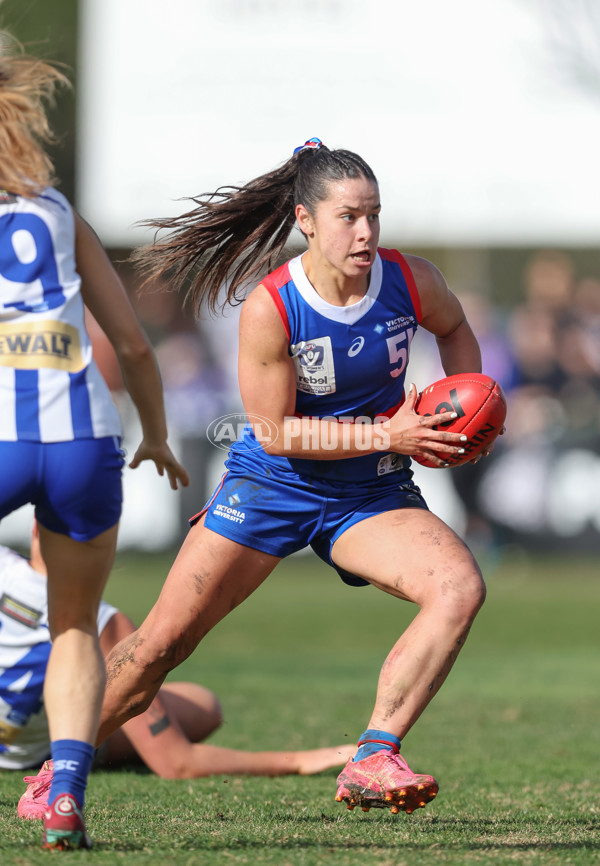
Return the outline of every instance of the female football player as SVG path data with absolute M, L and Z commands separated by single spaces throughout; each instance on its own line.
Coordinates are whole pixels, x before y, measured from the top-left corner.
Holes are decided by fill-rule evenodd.
M 439 787 L 433 776 L 414 774 L 399 753 L 401 742 L 442 684 L 463 645 L 486 593 L 481 573 L 469 550 L 451 529 L 430 512 L 412 478 L 409 455 L 425 455 L 442 467 L 444 457 L 460 450 L 465 437 L 435 427 L 456 416 L 446 413 L 421 418 L 415 413 L 416 387 L 404 388 L 411 341 L 418 325 L 435 334 L 445 374 L 480 371 L 480 348 L 457 299 L 438 270 L 427 260 L 378 247 L 381 203 L 376 175 L 361 157 L 347 150 L 331 150 L 315 138 L 298 148 L 283 165 L 241 187 L 226 187 L 194 200 L 195 208 L 181 217 L 151 223 L 169 234 L 135 256 L 149 279 L 169 274 L 175 287 L 186 281 L 193 306 L 217 305 L 222 284 L 227 283 L 230 304 L 241 299 L 244 285 L 254 278 L 258 283 L 243 303 L 240 324 L 239 383 L 249 425 L 230 451 L 225 476 L 209 502 L 197 515 L 154 607 L 138 630 L 115 648 L 107 661 L 108 683 L 99 738 L 148 705 L 167 673 L 191 653 L 206 633 L 263 582 L 281 558 L 309 545 L 351 585 L 370 584 L 419 606 L 417 615 L 388 654 L 381 671 L 374 710 L 355 754 L 338 778 L 337 801 L 411 812 L 434 797 Z M 307 250 L 267 274 L 296 224 L 305 238 Z M 348 643 L 360 644 L 361 634 L 347 634 Z
M 55 773 L 44 823 L 45 848 L 90 847 L 82 815 L 87 777 L 92 760 L 105 679 L 104 664 L 98 641 L 96 617 L 101 594 L 112 565 L 122 501 L 121 478 L 123 459 L 119 418 L 107 388 L 92 359 L 91 345 L 84 324 L 84 302 L 115 347 L 144 435 L 130 465 L 133 469 L 144 460 L 153 460 L 161 476 L 166 471 L 173 489 L 188 482 L 187 475 L 168 447 L 161 380 L 152 350 L 123 288 L 94 232 L 54 187 L 53 166 L 42 146 L 52 139 L 43 104 L 66 79 L 52 66 L 24 54 L 5 32 L 0 34 L 0 519 L 26 503 L 34 503 L 43 555 L 48 571 L 48 614 L 52 643 L 44 690 Z M 18 711 L 12 720 L 18 728 Z

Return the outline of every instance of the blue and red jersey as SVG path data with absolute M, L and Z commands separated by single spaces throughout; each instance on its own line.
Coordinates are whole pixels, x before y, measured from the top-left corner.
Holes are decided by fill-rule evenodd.
M 413 276 L 404 257 L 395 250 L 379 249 L 372 267 L 368 292 L 357 303 L 347 306 L 332 305 L 319 296 L 304 273 L 301 256 L 294 258 L 262 280 L 276 305 L 289 340 L 289 353 L 293 360 L 296 374 L 296 415 L 317 418 L 335 418 L 346 421 L 392 415 L 404 400 L 405 374 L 412 340 L 421 317 L 420 300 Z M 315 460 L 271 455 L 259 447 L 249 426 L 232 448 L 230 459 L 240 459 L 256 471 L 260 463 L 265 469 L 271 464 L 298 474 L 337 481 L 364 481 L 409 467 L 410 459 L 394 453 L 379 452 L 338 460 Z

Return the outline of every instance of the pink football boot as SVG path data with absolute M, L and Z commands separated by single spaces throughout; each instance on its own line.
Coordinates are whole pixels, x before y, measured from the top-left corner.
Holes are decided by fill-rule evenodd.
M 359 804 L 365 812 L 372 808 L 389 808 L 395 814 L 402 810 L 411 815 L 415 808 L 423 807 L 437 795 L 439 785 L 432 776 L 413 773 L 402 756 L 391 751 L 380 751 L 356 762 L 349 760 L 337 779 L 338 788 L 335 799 L 339 802 L 345 802 L 350 810 Z
M 48 798 L 53 776 L 53 764 L 52 760 L 47 760 L 43 764 L 37 775 L 24 777 L 23 781 L 27 784 L 27 788 L 19 800 L 17 811 L 20 818 L 27 819 L 42 819 L 48 805 Z

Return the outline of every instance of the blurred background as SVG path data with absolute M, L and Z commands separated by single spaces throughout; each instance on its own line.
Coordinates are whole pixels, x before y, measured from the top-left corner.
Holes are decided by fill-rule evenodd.
M 442 471 L 416 467 L 416 476 L 431 507 L 466 539 L 476 552 L 500 559 L 506 551 L 600 550 L 600 204 L 600 7 L 592 0 L 494 0 L 483 5 L 475 0 L 431 0 L 420 4 L 396 0 L 169 0 L 2 0 L 0 21 L 34 53 L 66 65 L 75 90 L 61 95 L 51 117 L 59 138 L 53 153 L 62 190 L 97 231 L 119 271 L 156 350 L 164 380 L 172 446 L 193 476 L 190 489 L 174 494 L 149 466 L 126 472 L 121 548 L 164 550 L 177 544 L 221 473 L 224 453 L 209 443 L 205 429 L 217 416 L 241 410 L 236 381 L 237 311 L 195 321 L 171 292 L 137 295 L 135 277 L 125 261 L 133 245 L 150 240 L 139 220 L 185 212 L 187 197 L 245 181 L 283 162 L 296 146 L 315 134 L 331 147 L 346 147 L 360 153 L 375 169 L 382 193 L 382 245 L 427 257 L 439 267 L 462 302 L 482 346 L 484 371 L 502 384 L 510 403 L 506 431 L 491 457 L 475 465 Z M 138 435 L 116 361 L 101 332 L 90 322 L 97 360 L 119 404 L 130 454 Z M 414 340 L 409 377 L 420 389 L 443 375 L 433 342 L 420 332 Z M 24 508 L 1 524 L 0 542 L 26 545 L 32 515 Z

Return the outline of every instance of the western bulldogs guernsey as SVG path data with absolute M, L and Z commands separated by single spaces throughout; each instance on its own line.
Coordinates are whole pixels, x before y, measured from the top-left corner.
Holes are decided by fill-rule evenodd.
M 290 342 L 289 352 L 294 362 L 296 374 L 296 412 L 299 416 L 332 417 L 342 420 L 366 418 L 371 421 L 378 416 L 391 416 L 404 400 L 404 382 L 411 341 L 421 318 L 421 308 L 418 293 L 410 268 L 401 254 L 393 250 L 379 249 L 372 268 L 368 292 L 358 303 L 344 307 L 331 305 L 317 294 L 305 274 L 300 256 L 289 261 L 262 281 L 276 303 Z M 313 460 L 269 455 L 258 444 L 251 429 L 247 427 L 242 437 L 231 449 L 231 458 L 257 469 L 257 462 L 267 469 L 270 464 L 316 479 L 345 482 L 369 481 L 378 476 L 409 469 L 411 459 L 395 453 L 380 452 L 339 460 Z
M 27 560 L 8 548 L 0 546 L 0 769 L 20 769 L 41 764 L 50 755 L 50 748 L 47 719 L 42 702 L 42 693 L 47 663 L 51 647 L 47 619 L 47 579 L 33 569 Z M 98 629 L 100 634 L 117 609 L 102 602 L 98 614 Z
M 121 435 L 120 420 L 109 391 L 93 360 L 91 344 L 84 326 L 84 306 L 80 292 L 80 280 L 75 263 L 75 226 L 73 212 L 65 197 L 54 189 L 47 189 L 39 197 L 31 199 L 0 192 L 0 441 L 52 442 Z

